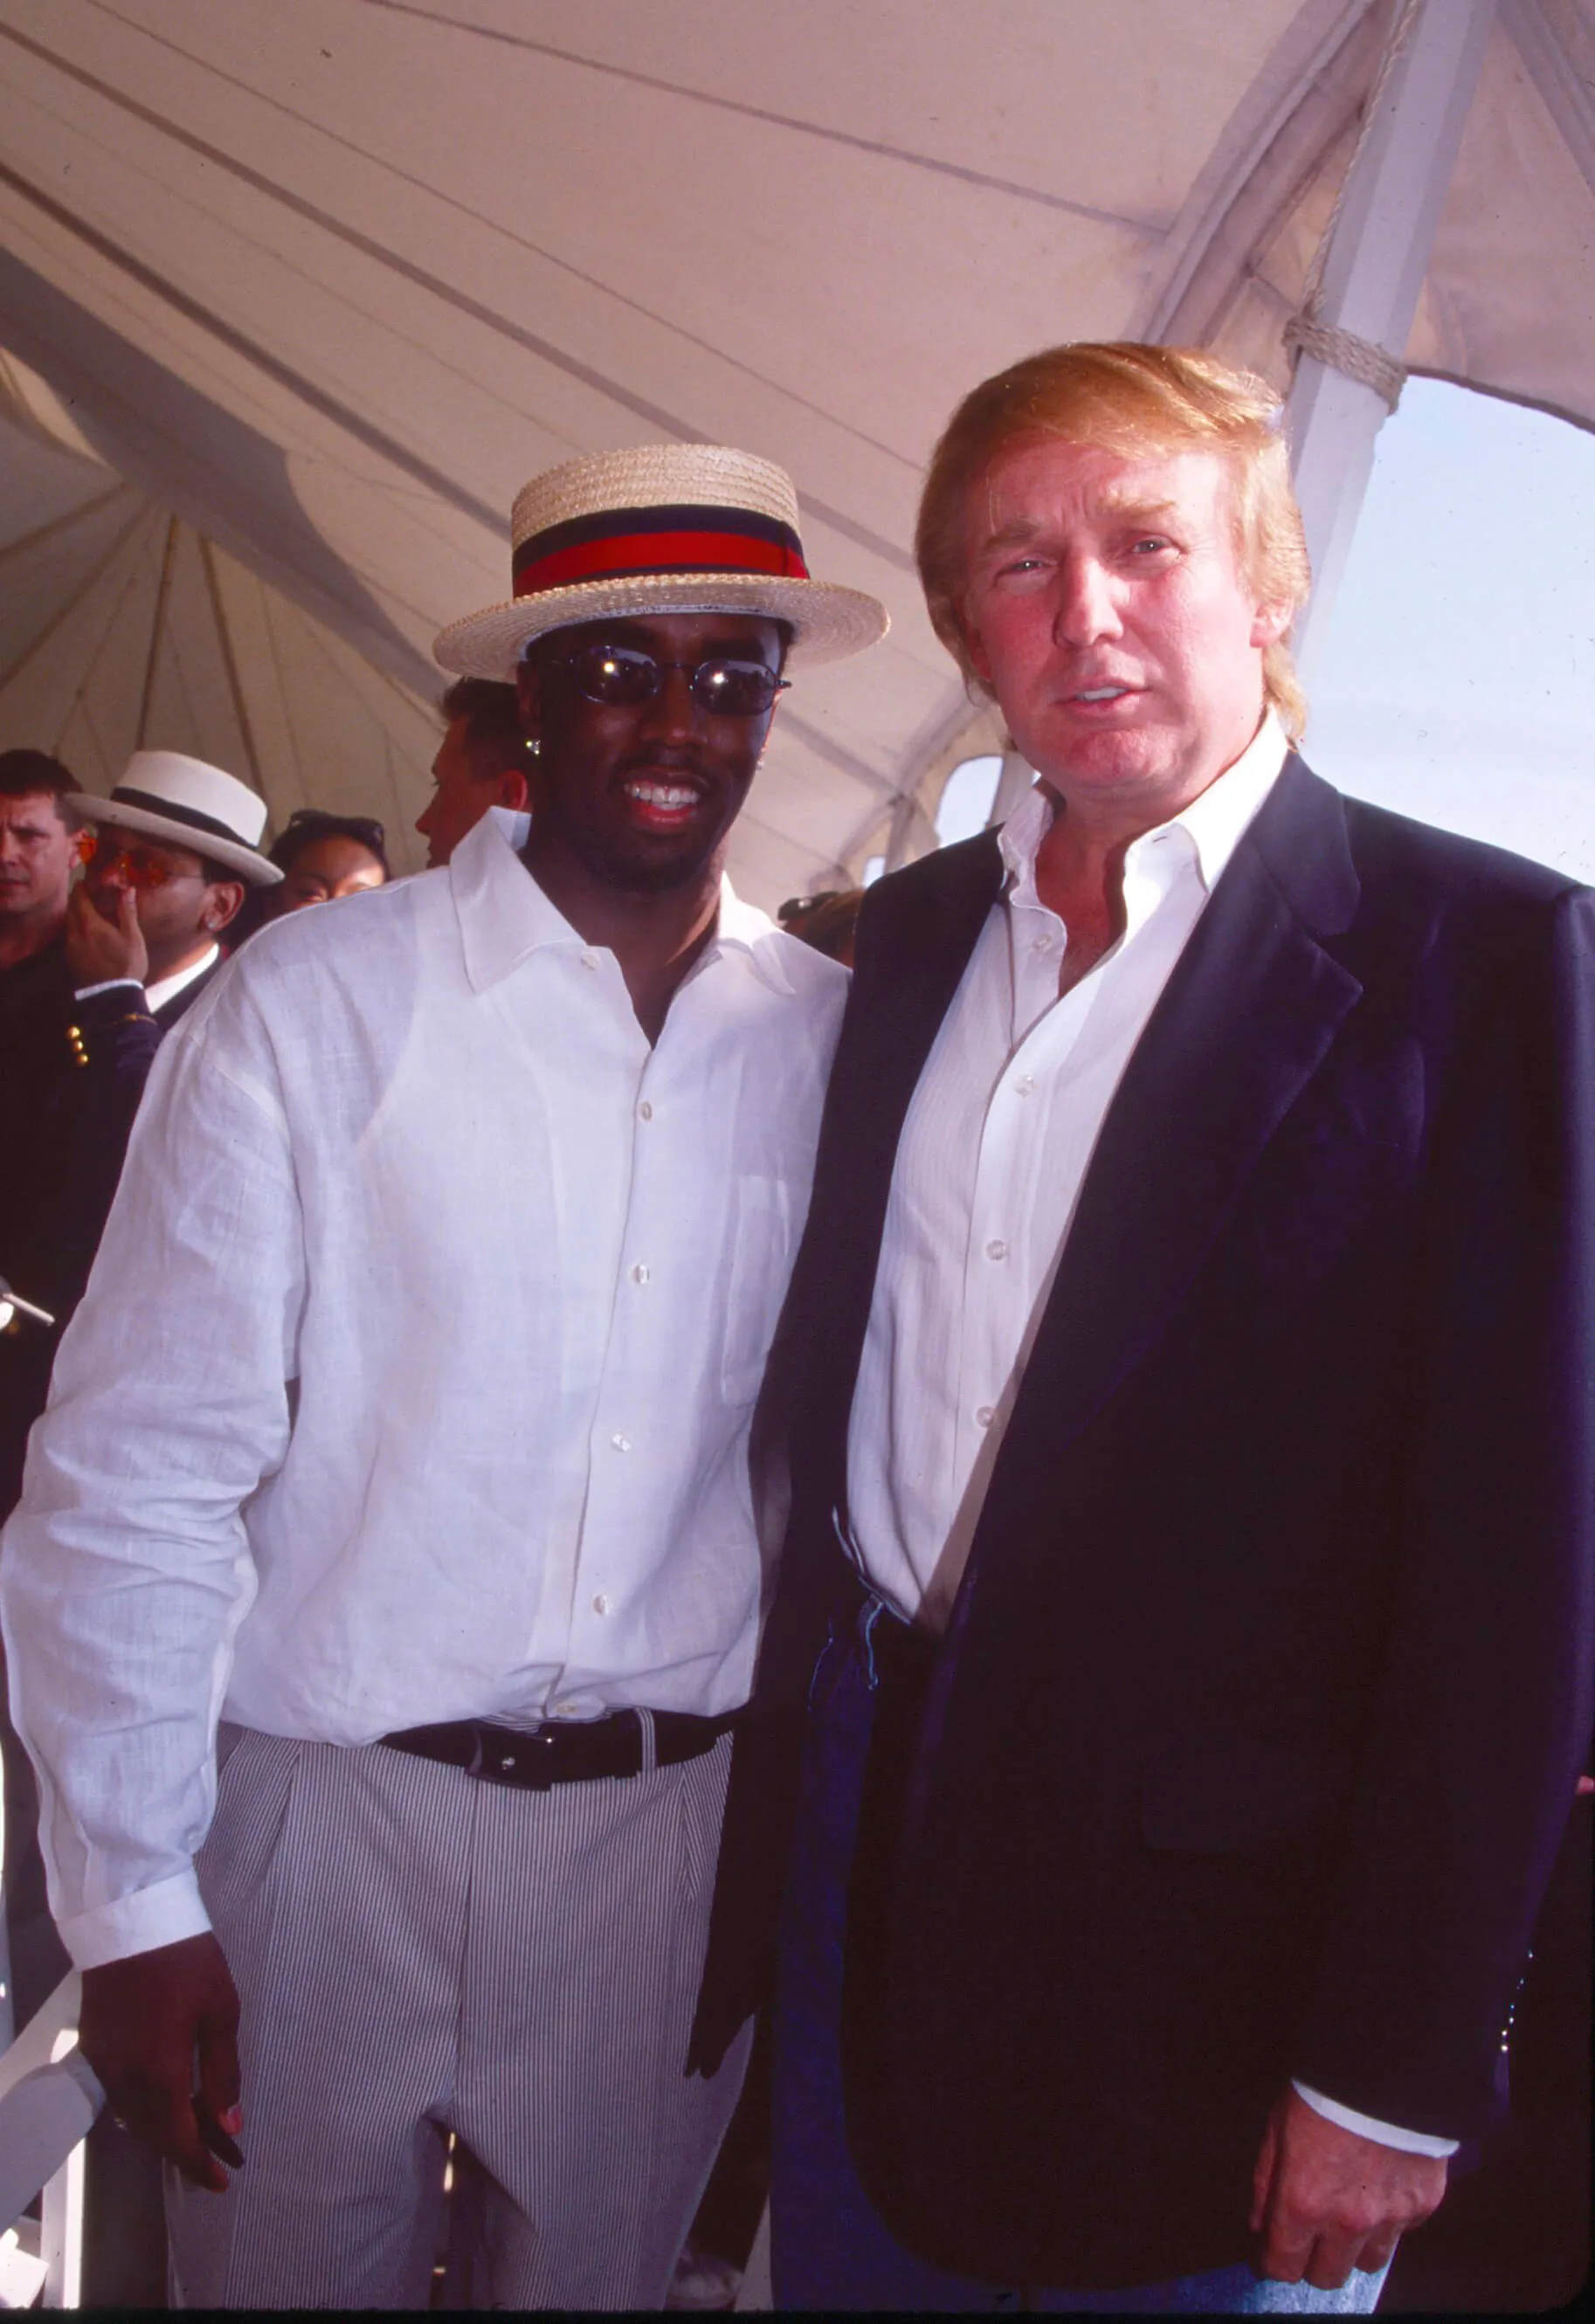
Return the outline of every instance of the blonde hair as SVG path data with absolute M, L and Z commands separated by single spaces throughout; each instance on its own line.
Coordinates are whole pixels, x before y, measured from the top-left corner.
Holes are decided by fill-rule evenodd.
M 1298 613 L 1309 595 L 1311 577 L 1302 521 L 1290 482 L 1287 447 L 1279 426 L 1280 400 L 1260 378 L 1223 364 L 1202 350 L 1125 342 L 1069 344 L 1032 355 L 976 387 L 959 406 L 936 446 L 927 474 L 917 527 L 916 553 L 932 622 L 972 686 L 989 693 L 972 666 L 961 606 L 965 587 L 966 514 L 972 492 L 996 456 L 1049 436 L 1132 456 L 1203 449 L 1225 459 L 1233 479 L 1240 567 L 1262 605 Z M 1284 640 L 1263 649 L 1264 691 L 1293 741 L 1304 732 L 1307 706 Z

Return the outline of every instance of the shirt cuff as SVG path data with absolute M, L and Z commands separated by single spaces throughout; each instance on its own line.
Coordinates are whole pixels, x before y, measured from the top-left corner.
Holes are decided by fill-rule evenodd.
M 83 1971 L 207 1932 L 211 1926 L 191 1869 L 60 1923 L 58 1930 L 75 1968 Z
M 1459 2141 L 1394 2126 L 1360 2113 L 1298 2081 L 1292 2081 L 1296 2094 L 1322 2116 L 1346 2130 L 1394 2149 L 1436 2158 L 1449 2157 L 1458 2150 Z
M 85 988 L 77 989 L 73 996 L 76 1001 L 81 1001 L 104 992 L 130 986 L 141 991 L 143 988 L 140 980 L 131 977 L 124 977 L 103 982 Z

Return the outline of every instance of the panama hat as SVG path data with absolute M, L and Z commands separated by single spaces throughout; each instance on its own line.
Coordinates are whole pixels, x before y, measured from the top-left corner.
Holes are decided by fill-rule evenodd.
M 435 641 L 434 656 L 445 670 L 502 681 L 512 679 L 526 645 L 547 632 L 611 616 L 695 612 L 742 612 L 785 622 L 793 632 L 788 664 L 800 667 L 845 658 L 877 641 L 889 626 L 884 606 L 865 593 L 810 579 L 799 540 L 797 494 L 787 473 L 771 463 L 731 447 L 695 445 L 652 445 L 579 458 L 536 476 L 516 497 L 512 518 L 513 601 L 453 622 Z
M 278 883 L 284 874 L 257 849 L 267 815 L 266 804 L 258 794 L 224 770 L 180 753 L 156 750 L 135 752 L 108 798 L 83 792 L 69 793 L 62 804 L 83 819 L 124 828 L 166 844 L 182 845 L 261 887 Z

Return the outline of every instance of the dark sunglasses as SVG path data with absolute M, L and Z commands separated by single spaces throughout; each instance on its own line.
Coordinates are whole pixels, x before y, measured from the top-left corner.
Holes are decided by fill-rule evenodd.
M 656 699 L 662 689 L 667 670 L 686 670 L 693 700 L 711 714 L 747 719 L 769 711 L 778 693 L 789 684 L 761 663 L 724 655 L 711 656 L 696 663 L 664 660 L 635 648 L 594 643 L 558 659 L 578 690 L 589 700 L 604 707 L 635 708 Z

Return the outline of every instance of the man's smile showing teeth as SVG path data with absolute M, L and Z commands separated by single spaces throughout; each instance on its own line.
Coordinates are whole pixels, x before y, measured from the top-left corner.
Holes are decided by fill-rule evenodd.
M 622 786 L 625 795 L 644 806 L 662 812 L 678 812 L 695 807 L 698 803 L 699 794 L 694 788 L 657 779 L 640 778 L 628 779 Z
M 1083 702 L 1094 702 L 1112 700 L 1121 697 L 1130 690 L 1116 685 L 1081 690 L 1071 698 Z

